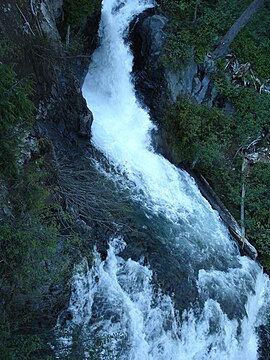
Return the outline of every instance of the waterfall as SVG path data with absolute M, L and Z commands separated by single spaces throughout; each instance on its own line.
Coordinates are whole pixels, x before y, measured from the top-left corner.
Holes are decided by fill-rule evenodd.
M 154 151 L 151 145 L 151 130 L 155 129 L 147 111 L 136 99 L 131 73 L 133 58 L 126 38 L 130 21 L 137 15 L 154 4 L 153 0 L 103 0 L 102 14 L 99 33 L 100 45 L 93 55 L 91 64 L 83 86 L 83 94 L 94 116 L 92 128 L 92 144 L 105 155 L 115 171 L 107 174 L 124 189 L 128 189 L 132 201 L 138 204 L 144 212 L 158 219 L 168 234 L 162 240 L 164 244 L 182 264 L 187 281 L 196 286 L 197 299 L 190 299 L 191 308 L 176 310 L 173 299 L 163 293 L 153 282 L 151 269 L 144 264 L 130 260 L 125 261 L 118 253 L 123 247 L 123 239 L 111 239 L 106 261 L 101 259 L 97 252 L 93 266 L 89 269 L 87 263 L 82 264 L 74 276 L 72 294 L 69 307 L 71 317 L 59 341 L 70 349 L 58 351 L 58 357 L 66 356 L 74 344 L 72 335 L 76 327 L 80 328 L 81 351 L 85 359 L 91 358 L 94 347 L 100 348 L 99 359 L 130 359 L 153 360 L 172 359 L 209 360 L 213 359 L 236 360 L 257 359 L 259 339 L 255 329 L 264 322 L 267 315 L 269 291 L 269 280 L 257 264 L 246 257 L 241 257 L 227 230 L 220 220 L 218 215 L 201 195 L 193 179 L 185 172 L 178 169 Z M 232 308 L 230 315 L 225 309 Z
M 152 271 L 140 262 L 135 262 L 130 259 L 126 261 L 117 255 L 125 245 L 122 239 L 116 238 L 110 242 L 107 259 L 102 261 L 98 253 L 94 253 L 94 263 L 90 270 L 86 261 L 79 265 L 73 279 L 72 292 L 69 308 L 72 319 L 59 338 L 60 350 L 57 354 L 57 359 L 68 358 L 72 355 L 78 358 L 95 359 L 96 348 L 98 352 L 97 359 L 146 360 L 248 360 L 257 359 L 257 353 L 258 339 L 255 332 L 255 327 L 261 324 L 263 305 L 267 296 L 268 278 L 260 272 L 255 279 L 253 290 L 245 304 L 247 316 L 239 320 L 229 318 L 221 309 L 219 303 L 209 298 L 205 302 L 203 308 L 199 313 L 195 310 L 184 311 L 182 317 L 174 308 L 174 304 L 168 295 L 163 295 L 161 291 L 156 289 L 152 283 Z M 74 329 L 80 327 L 80 340 L 72 347 Z

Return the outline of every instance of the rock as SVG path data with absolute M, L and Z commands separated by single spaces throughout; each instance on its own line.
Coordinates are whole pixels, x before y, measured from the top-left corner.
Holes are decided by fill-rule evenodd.
M 176 102 L 178 96 L 183 95 L 187 95 L 192 96 L 195 101 L 199 104 L 203 103 L 207 104 L 211 107 L 218 94 L 212 82 L 208 73 L 207 73 L 198 66 L 193 59 L 190 64 L 183 70 L 174 72 L 170 70 L 165 70 L 165 78 L 166 78 L 172 102 Z
M 39 17 L 42 30 L 46 33 L 52 44 L 57 49 L 61 49 L 61 39 L 56 25 L 55 16 L 58 8 L 57 3 L 59 2 L 54 1 L 52 2 L 48 0 L 43 0 L 42 2 L 41 0 L 40 8 Z
M 134 69 L 136 76 L 136 82 L 137 88 L 147 106 L 157 122 L 163 124 L 162 119 L 164 112 L 164 107 L 170 103 L 175 103 L 179 95 L 188 95 L 194 99 L 199 105 L 203 103 L 211 107 L 217 99 L 219 102 L 217 90 L 211 80 L 210 73 L 214 72 L 216 68 L 215 62 L 210 57 L 206 57 L 204 66 L 197 64 L 194 59 L 183 69 L 176 71 L 165 68 L 162 62 L 162 56 L 166 37 L 165 26 L 168 20 L 163 16 L 149 13 L 145 13 L 142 17 L 139 17 L 136 24 L 133 29 L 133 33 L 131 37 L 134 43 L 133 49 L 135 52 L 134 62 L 135 61 Z M 202 193 L 210 203 L 219 213 L 224 222 L 227 226 L 235 239 L 238 241 L 240 230 L 238 224 L 216 195 L 207 182 L 200 174 L 193 172 L 189 169 L 189 171 L 195 178 Z M 155 134 L 154 147 L 173 163 L 173 156 L 170 145 L 167 142 L 165 133 L 163 128 L 161 128 L 158 135 Z M 253 258 L 257 257 L 256 249 L 246 240 L 244 250 L 247 254 Z M 226 111 L 233 111 L 231 108 Z
M 206 74 L 200 83 L 200 88 L 199 92 L 195 93 L 194 92 L 192 93 L 197 103 L 200 103 L 198 104 L 205 102 L 206 100 L 207 91 L 210 83 L 210 77 L 207 75 Z
M 53 0 L 51 5 L 52 11 L 54 18 L 57 22 L 62 18 L 63 14 L 63 0 Z
M 136 23 L 132 30 L 130 37 L 134 55 L 134 71 L 137 89 L 144 102 L 151 110 L 150 110 L 156 119 L 162 116 L 163 108 L 168 101 L 167 92 L 167 83 L 164 74 L 165 70 L 162 61 L 161 61 L 166 38 L 166 34 L 164 30 L 166 24 L 168 20 L 165 16 L 150 13 L 147 11 L 138 18 Z
M 134 70 L 137 89 L 144 102 L 150 109 L 151 114 L 158 123 L 162 120 L 164 113 L 164 108 L 170 103 L 175 103 L 179 95 L 187 95 L 192 96 L 197 103 L 204 103 L 210 106 L 214 103 L 217 93 L 215 89 L 208 73 L 202 65 L 199 66 L 194 59 L 184 68 L 175 71 L 164 67 L 162 60 L 166 38 L 167 37 L 165 27 L 169 20 L 164 16 L 147 12 L 139 17 L 135 25 L 132 30 L 131 39 L 133 43 L 134 61 Z M 212 59 L 207 59 L 206 65 L 210 72 L 214 71 L 214 65 Z M 179 68 L 184 67 L 180 63 Z
M 82 116 L 80 117 L 79 128 L 78 134 L 83 137 L 90 139 L 91 135 L 91 127 L 93 120 L 93 116 L 91 111 L 89 110 L 87 114 L 84 116 Z
M 161 15 L 154 15 L 147 18 L 143 21 L 142 25 L 139 29 L 139 33 L 142 39 L 142 43 L 141 54 L 144 58 L 146 56 L 155 57 L 159 56 L 163 53 L 163 49 L 166 36 L 164 29 L 165 26 L 168 21 L 166 17 Z
M 174 72 L 169 70 L 165 71 L 165 76 L 171 96 L 173 102 L 176 102 L 178 95 L 191 94 L 194 92 L 194 84 L 195 86 L 195 91 L 200 92 L 201 87 L 201 83 L 196 76 L 197 75 L 198 67 L 194 60 L 184 71 Z

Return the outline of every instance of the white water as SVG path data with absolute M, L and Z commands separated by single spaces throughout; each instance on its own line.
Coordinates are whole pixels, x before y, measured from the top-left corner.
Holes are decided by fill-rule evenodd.
M 93 344 L 93 338 L 112 335 L 99 358 L 155 360 L 168 359 L 183 359 L 202 360 L 206 359 L 257 360 L 258 342 L 256 327 L 263 323 L 266 313 L 269 284 L 258 265 L 245 257 L 241 257 L 216 213 L 202 196 L 190 176 L 177 168 L 152 150 L 150 132 L 154 127 L 146 110 L 137 102 L 131 77 L 132 55 L 124 39 L 130 22 L 135 15 L 154 4 L 151 0 L 104 0 L 100 30 L 101 45 L 95 52 L 83 88 L 83 93 L 94 116 L 92 131 L 94 146 L 104 153 L 118 174 L 110 175 L 124 187 L 128 188 L 134 201 L 139 202 L 144 210 L 164 218 L 164 225 L 171 229 L 171 235 L 163 240 L 183 263 L 187 277 L 194 278 L 198 289 L 198 297 L 204 305 L 199 309 L 188 311 L 180 320 L 169 297 L 156 293 L 151 282 L 152 274 L 148 268 L 131 260 L 126 262 L 115 254 L 114 246 L 110 247 L 107 260 L 102 262 L 98 256 L 93 268 L 75 276 L 73 293 L 69 307 L 74 317 L 67 331 L 77 324 L 83 326 L 82 336 L 89 340 L 84 343 L 85 359 Z M 221 308 L 225 304 L 245 308 L 246 316 L 230 320 Z
M 258 313 L 263 310 L 263 304 L 269 295 L 267 291 L 268 279 L 261 273 L 257 274 L 257 278 L 253 280 L 254 293 L 250 295 L 245 306 L 248 315 L 241 320 L 229 320 L 226 314 L 222 312 L 218 302 L 211 299 L 206 300 L 202 311 L 198 314 L 194 311 L 184 312 L 181 318 L 175 309 L 170 297 L 163 295 L 160 291 L 156 291 L 152 284 L 152 273 L 150 269 L 140 263 L 131 260 L 125 261 L 116 254 L 124 247 L 122 239 L 113 239 L 110 244 L 107 259 L 102 262 L 99 255 L 96 251 L 94 264 L 90 270 L 86 261 L 78 267 L 73 279 L 72 295 L 70 301 L 69 310 L 73 318 L 69 323 L 59 341 L 64 350 L 58 352 L 58 358 L 69 358 L 72 353 L 72 334 L 76 326 L 81 326 L 79 349 L 75 349 L 75 355 L 80 358 L 90 359 L 98 340 L 103 338 L 104 342 L 98 349 L 98 359 L 145 360 L 252 360 L 257 358 L 258 339 L 254 331 L 256 326 L 260 324 L 263 314 Z

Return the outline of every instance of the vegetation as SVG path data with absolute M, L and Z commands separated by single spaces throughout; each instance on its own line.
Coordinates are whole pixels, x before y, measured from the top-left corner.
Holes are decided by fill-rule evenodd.
M 23 144 L 23 138 L 25 135 L 26 131 L 30 129 L 33 121 L 33 104 L 28 97 L 31 95 L 31 86 L 29 82 L 24 79 L 18 79 L 11 65 L 7 65 L 1 62 L 0 63 L 0 142 L 0 172 L 3 176 L 8 177 L 14 175 L 18 170 L 18 160 L 19 152 Z
M 65 17 L 65 21 L 68 25 L 75 26 L 81 26 L 87 16 L 91 16 L 95 13 L 99 11 L 100 11 L 101 5 L 101 0 L 90 0 L 92 1 L 84 0 L 64 0 L 64 6 L 63 6 Z
M 192 1 L 184 0 L 160 0 L 161 5 L 171 18 L 171 21 L 168 28 L 168 38 L 164 56 L 164 61 L 167 66 L 174 68 L 179 68 L 185 66 L 194 55 L 197 62 L 203 62 L 206 54 L 211 51 L 218 45 L 222 37 L 234 22 L 252 1 L 248 0 L 243 1 L 231 0 L 228 7 L 228 1 L 224 0 L 212 1 L 214 0 L 196 0 Z
M 195 103 L 190 99 L 184 97 L 180 97 L 176 105 L 169 108 L 164 126 L 167 132 L 168 140 L 172 149 L 174 158 L 177 158 L 177 162 L 193 164 L 198 163 L 201 168 L 206 167 L 213 166 L 224 158 L 223 150 L 227 148 L 230 140 L 231 134 L 230 128 L 232 123 L 229 118 L 225 116 L 222 110 L 216 108 L 211 110 L 205 105 L 199 105 Z
M 43 333 L 41 325 L 38 330 L 33 327 L 45 313 L 54 294 L 52 288 L 57 283 L 64 287 L 70 277 L 74 257 L 79 256 L 83 238 L 72 231 L 75 218 L 63 211 L 53 168 L 48 168 L 46 142 L 39 140 L 34 150 L 26 140 L 29 131 L 33 128 L 35 107 L 31 99 L 32 85 L 29 79 L 19 78 L 14 70 L 15 66 L 6 64 L 6 46 L 0 46 L 0 188 L 7 188 L 7 194 L 0 199 L 1 205 L 5 210 L 0 220 L 0 290 L 2 294 L 0 329 L 0 354 L 5 359 L 50 359 L 50 351 L 47 342 L 51 334 Z M 220 97 L 214 108 L 196 104 L 190 98 L 180 97 L 176 105 L 169 107 L 163 125 L 166 134 L 165 139 L 177 163 L 186 163 L 199 169 L 237 219 L 240 215 L 241 177 L 241 159 L 239 149 L 249 143 L 264 129 L 269 129 L 270 107 L 270 95 L 256 92 L 250 87 L 235 87 L 224 70 L 225 64 L 220 62 L 219 71 L 212 77 Z M 198 62 L 203 62 L 206 53 L 213 50 L 227 30 L 252 0 L 237 1 L 217 0 L 160 0 L 160 4 L 172 19 L 168 28 L 169 35 L 163 60 L 170 68 L 179 68 L 195 57 Z M 263 263 L 270 272 L 270 238 L 269 199 L 270 177 L 269 164 L 256 164 L 249 168 L 247 179 L 246 212 L 247 237 L 255 243 Z M 257 75 L 264 79 L 269 79 L 270 17 L 269 3 L 239 34 L 232 45 L 232 49 L 242 62 L 250 62 Z M 62 194 L 66 195 L 66 202 L 81 208 L 83 214 L 89 213 L 89 208 L 102 203 L 107 212 L 100 206 L 102 214 L 92 210 L 106 225 L 114 218 L 121 219 L 123 213 L 129 213 L 129 204 L 115 200 L 115 207 L 107 210 L 112 204 L 106 205 L 106 189 L 102 189 L 103 197 L 92 193 L 86 201 L 84 194 L 93 184 L 93 177 L 89 178 L 87 172 L 80 170 L 74 177 L 74 169 L 63 165 L 58 174 L 62 177 Z M 77 27 L 83 24 L 84 19 L 100 9 L 101 0 L 89 1 L 64 0 L 65 24 Z M 230 115 L 221 110 L 225 102 L 229 102 L 234 110 Z M 76 40 L 68 45 L 72 54 L 78 52 Z M 27 150 L 31 155 L 27 158 L 21 155 Z M 68 197 L 76 192 L 76 201 Z M 52 323 L 52 319 L 45 318 L 43 322 Z M 94 358 L 99 356 L 93 353 Z
M 53 322 L 49 317 L 50 310 L 49 305 L 54 295 L 51 290 L 56 283 L 63 283 L 63 290 L 71 275 L 74 258 L 78 253 L 81 242 L 77 234 L 70 233 L 65 229 L 73 227 L 74 219 L 63 212 L 55 190 L 54 169 L 47 166 L 53 162 L 48 157 L 50 145 L 44 140 L 35 140 L 34 146 L 28 140 L 28 136 L 33 129 L 35 107 L 31 100 L 32 88 L 31 83 L 26 79 L 18 77 L 14 70 L 15 66 L 5 64 L 5 60 L 10 56 L 8 46 L 2 46 L 0 57 L 0 123 L 1 127 L 0 140 L 0 185 L 1 189 L 0 198 L 0 288 L 1 294 L 0 347 L 1 359 L 29 359 L 42 358 L 47 359 L 50 352 L 47 343 L 49 334 L 42 334 L 42 326 L 36 328 L 38 321 L 47 314 L 48 318 L 43 320 L 43 324 Z
M 226 113 L 218 107 L 210 108 L 206 106 L 193 103 L 190 98 L 180 97 L 176 105 L 170 107 L 164 120 L 165 140 L 175 161 L 179 163 L 195 166 L 208 180 L 221 199 L 236 218 L 240 220 L 241 190 L 241 167 L 242 159 L 240 150 L 252 142 L 263 130 L 269 131 L 270 105 L 270 96 L 265 93 L 260 93 L 249 87 L 238 87 L 232 84 L 229 77 L 224 71 L 224 63 L 213 77 L 219 96 L 217 105 L 221 106 L 228 101 L 233 109 L 233 113 Z M 269 164 L 256 164 L 250 167 L 247 176 L 246 209 L 246 230 L 247 238 L 252 241 L 258 250 L 263 265 L 270 271 L 270 251 L 269 234 L 270 230 L 269 215 L 269 203 L 267 193 L 269 187 L 270 177 Z
M 241 150 L 264 131 L 269 131 L 270 107 L 270 95 L 254 89 L 252 80 L 246 76 L 251 85 L 244 86 L 232 81 L 232 75 L 225 69 L 226 63 L 222 60 L 217 60 L 218 70 L 210 75 L 218 93 L 218 97 L 214 108 L 196 104 L 191 97 L 180 97 L 175 105 L 168 107 L 167 112 L 162 124 L 164 131 L 165 145 L 175 162 L 195 166 L 208 180 L 221 199 L 239 221 L 240 215 L 241 193 L 241 167 L 242 161 Z M 212 52 L 219 44 L 222 38 L 236 20 L 251 3 L 251 0 L 239 1 L 213 0 L 160 0 L 160 5 L 171 19 L 167 29 L 168 36 L 164 56 L 164 65 L 175 70 L 185 67 L 193 58 L 199 63 L 203 63 L 207 53 Z M 270 178 L 269 164 L 260 163 L 248 168 L 247 178 L 246 205 L 246 235 L 254 244 L 258 250 L 260 258 L 263 264 L 270 272 L 270 246 L 269 203 L 266 190 L 269 186 Z M 269 59 L 270 43 L 269 27 L 270 23 L 270 5 L 267 1 L 264 8 L 258 11 L 254 17 L 239 33 L 231 45 L 231 49 L 240 63 L 250 63 L 253 71 L 254 77 L 258 79 L 258 84 L 268 82 L 270 65 Z M 231 111 L 224 112 L 225 103 L 230 106 Z
M 264 80 L 269 78 L 270 61 L 269 57 L 270 45 L 270 36 L 268 31 L 270 24 L 270 4 L 268 1 L 264 8 L 256 14 L 254 18 L 238 35 L 232 45 L 232 49 L 235 53 L 241 62 L 247 62 L 251 63 L 253 68 L 258 76 Z
M 63 297 L 71 276 L 75 257 L 79 255 L 82 242 L 77 233 L 68 232 L 67 229 L 72 229 L 74 220 L 70 215 L 64 213 L 57 199 L 54 195 L 54 191 L 47 174 L 44 170 L 44 165 L 30 161 L 21 168 L 16 178 L 8 179 L 9 185 L 9 201 L 10 215 L 0 222 L 0 246 L 1 250 L 0 261 L 1 291 L 3 295 L 5 317 L 0 320 L 0 350 L 2 354 L 7 354 L 7 359 L 24 359 L 35 358 L 34 352 L 44 350 L 47 354 L 49 350 L 46 343 L 52 334 L 43 333 L 42 327 L 46 328 L 46 323 L 53 323 L 54 319 L 49 317 L 52 311 L 49 304 L 55 302 L 54 294 L 51 290 L 57 284 L 61 284 L 62 289 L 58 296 Z M 38 319 L 48 316 L 41 328 L 36 328 Z

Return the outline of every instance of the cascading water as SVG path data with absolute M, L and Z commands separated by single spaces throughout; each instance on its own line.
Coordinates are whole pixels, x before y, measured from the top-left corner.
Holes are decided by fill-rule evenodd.
M 150 132 L 154 127 L 146 110 L 137 102 L 131 76 L 132 66 L 132 55 L 124 39 L 127 34 L 129 23 L 137 14 L 154 5 L 152 0 L 104 0 L 100 28 L 100 47 L 95 51 L 83 88 L 83 93 L 95 119 L 92 128 L 92 144 L 103 153 L 116 170 L 110 176 L 122 186 L 130 191 L 131 197 L 148 215 L 158 219 L 166 231 L 162 241 L 180 261 L 188 283 L 196 284 L 197 298 L 189 300 L 193 310 L 184 311 L 181 316 L 174 308 L 173 301 L 152 286 L 152 272 L 147 266 L 131 260 L 125 261 L 117 254 L 123 243 L 119 238 L 111 242 L 106 260 L 101 261 L 97 253 L 94 267 L 88 270 L 87 265 L 74 277 L 73 290 L 69 308 L 72 318 L 61 341 L 66 344 L 72 342 L 71 334 L 75 326 L 81 326 L 82 349 L 84 358 L 91 358 L 96 339 L 104 339 L 98 359 L 174 359 L 209 360 L 213 359 L 252 360 L 258 357 L 258 339 L 255 328 L 265 321 L 269 291 L 268 279 L 256 263 L 245 257 L 241 257 L 216 213 L 202 196 L 191 177 L 186 173 L 179 170 L 152 150 Z M 225 312 L 230 307 L 230 314 Z

